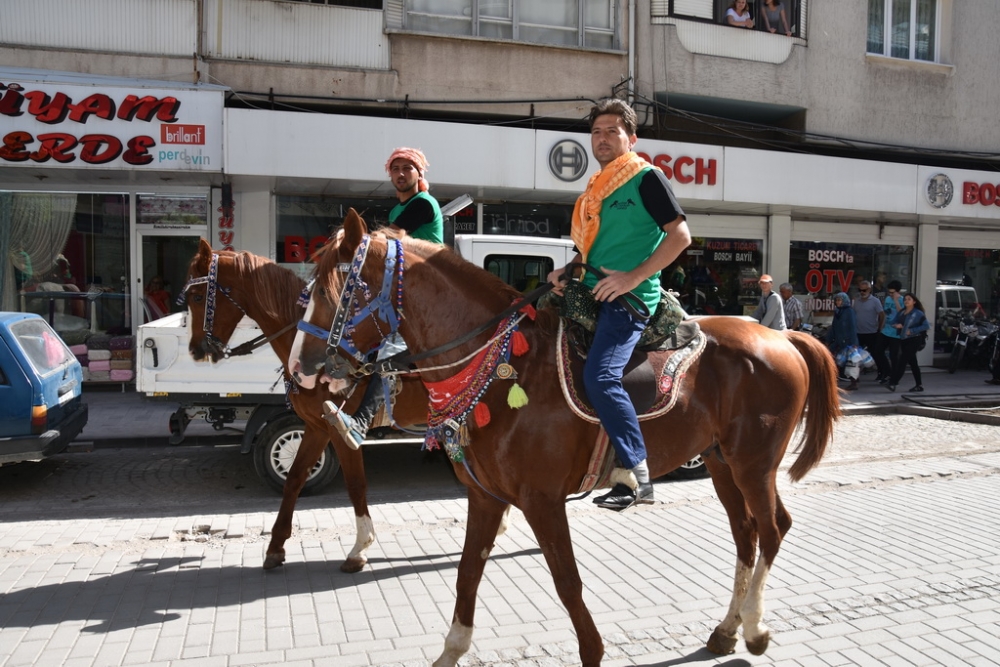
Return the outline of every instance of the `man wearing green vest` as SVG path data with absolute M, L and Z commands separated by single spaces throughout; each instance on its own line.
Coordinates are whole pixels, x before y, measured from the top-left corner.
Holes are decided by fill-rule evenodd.
M 428 194 L 429 184 L 425 176 L 428 165 L 425 155 L 419 149 L 400 147 L 393 151 L 385 166 L 400 202 L 390 211 L 388 219 L 392 229 L 399 230 L 412 237 L 443 245 L 443 217 L 438 203 L 435 198 Z M 347 415 L 331 401 L 324 402 L 324 416 L 337 430 L 349 446 L 355 449 L 360 448 L 375 415 L 385 400 L 382 380 L 377 376 L 373 376 L 367 386 L 361 403 L 353 415 Z M 386 339 L 378 354 L 379 359 L 393 355 L 405 349 L 405 345 L 399 335 L 395 334 Z
M 440 244 L 444 244 L 443 233 L 443 218 L 438 202 L 428 193 L 429 185 L 424 175 L 428 166 L 425 156 L 419 149 L 400 147 L 393 152 L 386 164 L 386 169 L 395 188 L 399 203 L 389 213 L 389 222 L 392 228 L 405 231 L 411 237 Z
M 604 99 L 592 108 L 589 116 L 592 151 L 602 170 L 593 175 L 573 211 L 571 234 L 578 253 L 573 262 L 585 262 L 607 274 L 602 280 L 588 271 L 582 282 L 591 289 L 600 307 L 593 343 L 584 368 L 584 386 L 622 466 L 636 475 L 637 490 L 619 482 L 609 493 L 594 500 L 599 506 L 620 511 L 638 503 L 653 503 L 653 492 L 646 460 L 646 449 L 634 407 L 622 384 L 623 371 L 646 325 L 646 319 L 637 317 L 613 299 L 630 292 L 643 301 L 652 314 L 659 303 L 659 272 L 675 261 L 691 241 L 685 215 L 675 198 L 664 173 L 631 151 L 637 140 L 637 115 L 629 105 L 618 99 Z M 556 269 L 547 277 L 560 294 L 564 269 Z

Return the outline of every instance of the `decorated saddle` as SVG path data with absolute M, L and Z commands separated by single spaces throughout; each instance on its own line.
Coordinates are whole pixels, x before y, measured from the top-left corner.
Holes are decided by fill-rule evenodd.
M 637 348 L 626 366 L 622 384 L 633 402 L 639 421 L 649 420 L 662 415 L 672 408 L 680 395 L 686 371 L 700 356 L 706 347 L 706 337 L 696 322 L 687 320 L 680 323 L 667 341 L 657 351 L 645 352 Z M 588 398 L 583 383 L 583 367 L 586 360 L 585 342 L 587 337 L 579 324 L 561 317 L 558 335 L 557 356 L 560 384 L 569 407 L 580 419 L 600 425 L 600 420 Z M 610 486 L 626 471 L 615 470 L 615 456 L 605 431 L 601 427 L 587 472 L 581 484 L 579 493 Z

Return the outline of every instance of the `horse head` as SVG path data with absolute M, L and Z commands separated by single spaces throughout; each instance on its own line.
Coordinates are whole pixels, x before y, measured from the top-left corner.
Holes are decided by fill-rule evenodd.
M 237 253 L 230 251 L 214 251 L 206 240 L 200 239 L 198 250 L 189 265 L 187 282 L 181 294 L 187 303 L 191 318 L 189 352 L 194 359 L 200 361 L 208 358 L 215 363 L 228 354 L 228 343 L 239 322 L 247 313 L 238 300 L 241 295 L 235 284 Z
M 315 257 L 314 281 L 307 309 L 297 332 L 288 363 L 293 378 L 303 387 L 312 388 L 318 381 L 329 384 L 330 393 L 340 393 L 357 378 L 370 372 L 366 356 L 381 344 L 388 332 L 385 308 L 378 308 L 378 302 L 390 296 L 383 292 L 384 275 L 382 270 L 388 251 L 388 240 L 381 234 L 369 235 L 366 224 L 354 209 L 350 209 L 340 230 L 334 235 Z M 395 318 L 395 309 L 390 309 L 389 319 Z

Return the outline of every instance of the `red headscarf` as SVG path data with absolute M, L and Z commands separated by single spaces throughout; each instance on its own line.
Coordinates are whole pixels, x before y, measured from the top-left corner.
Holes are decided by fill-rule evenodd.
M 420 176 L 418 183 L 418 187 L 420 191 L 427 191 L 430 185 L 424 175 L 429 165 L 425 156 L 420 149 L 405 147 L 399 147 L 393 151 L 385 165 L 386 172 L 389 173 L 393 161 L 399 158 L 405 159 L 416 167 Z

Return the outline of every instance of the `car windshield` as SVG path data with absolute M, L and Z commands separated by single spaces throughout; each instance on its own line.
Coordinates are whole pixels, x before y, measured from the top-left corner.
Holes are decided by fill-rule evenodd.
M 42 376 L 60 368 L 74 358 L 70 351 L 56 333 L 42 319 L 27 319 L 12 324 L 10 330 L 37 373 Z

